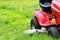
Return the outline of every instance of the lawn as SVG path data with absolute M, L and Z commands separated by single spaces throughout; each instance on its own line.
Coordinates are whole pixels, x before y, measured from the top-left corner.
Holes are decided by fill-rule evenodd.
M 34 10 L 39 9 L 40 9 L 39 5 L 38 1 L 39 2 L 38 0 L 0 0 L 0 40 L 54 40 L 52 38 L 48 37 L 48 35 L 42 33 L 38 34 L 40 33 L 37 33 L 31 36 L 29 35 L 24 34 L 23 31 L 26 30 L 30 29 L 30 21 L 34 15 L 33 14 Z

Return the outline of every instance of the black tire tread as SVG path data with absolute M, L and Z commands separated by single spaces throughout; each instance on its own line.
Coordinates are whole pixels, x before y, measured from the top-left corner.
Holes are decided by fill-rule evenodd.
M 36 17 L 33 17 L 31 21 L 31 28 L 32 30 L 32 25 L 36 26 L 35 27 L 35 29 L 40 29 L 41 28 L 38 22 Z
M 55 27 L 50 27 L 50 31 L 49 29 L 50 33 L 49 33 L 52 37 L 57 38 L 59 37 L 59 32 L 57 28 Z

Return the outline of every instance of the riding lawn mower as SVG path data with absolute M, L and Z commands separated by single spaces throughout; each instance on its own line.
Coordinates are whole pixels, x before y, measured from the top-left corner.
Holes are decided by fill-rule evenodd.
M 36 32 L 44 32 L 49 34 L 47 35 L 50 35 L 52 37 L 58 38 L 60 33 L 60 0 L 39 0 L 39 4 L 42 10 L 38 10 L 34 11 L 33 15 L 34 13 L 34 16 L 31 20 L 30 26 L 31 24 L 31 30 L 24 31 L 26 32 L 24 33 L 32 34 Z

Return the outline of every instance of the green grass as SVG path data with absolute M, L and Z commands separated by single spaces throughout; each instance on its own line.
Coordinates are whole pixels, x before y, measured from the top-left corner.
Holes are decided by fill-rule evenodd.
M 29 35 L 24 34 L 23 31 L 26 30 L 30 29 L 30 20 L 32 19 L 34 10 L 39 9 L 40 9 L 38 2 L 38 0 L 0 0 L 0 40 L 53 40 L 53 39 L 49 37 L 45 34 L 41 33 L 39 34 L 37 33 L 31 36 Z

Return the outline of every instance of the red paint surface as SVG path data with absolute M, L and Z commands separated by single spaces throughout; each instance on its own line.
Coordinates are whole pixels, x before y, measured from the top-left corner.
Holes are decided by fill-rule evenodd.
M 51 8 L 52 6 L 52 11 L 56 16 L 56 20 L 57 24 L 59 24 L 60 26 L 60 0 L 55 0 L 57 1 L 53 0 L 52 3 Z

